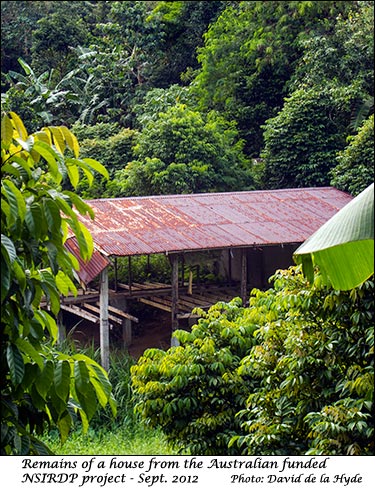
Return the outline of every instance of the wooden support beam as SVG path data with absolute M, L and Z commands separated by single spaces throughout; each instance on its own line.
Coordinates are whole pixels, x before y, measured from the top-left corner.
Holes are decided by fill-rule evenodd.
M 108 300 L 108 266 L 100 273 L 100 339 L 101 361 L 102 366 L 107 372 L 109 369 L 109 331 L 108 308 L 109 303 Z
M 243 306 L 245 306 L 247 302 L 247 249 L 243 248 L 241 250 L 241 289 L 240 294 L 243 304 Z
M 75 305 L 71 305 L 67 306 L 68 305 L 61 304 L 60 308 L 64 310 L 72 313 L 89 321 L 95 324 L 98 324 L 100 320 L 99 317 L 95 316 L 88 312 L 84 311 L 79 307 Z
M 178 276 L 179 262 L 179 258 L 177 254 L 171 254 L 172 275 L 171 279 L 172 289 L 172 298 L 171 313 L 172 333 L 178 328 L 179 324 L 177 315 L 178 313 L 178 291 L 179 285 Z
M 115 257 L 114 260 L 114 270 L 115 290 L 117 293 L 118 287 L 118 276 L 117 261 L 117 257 Z
M 136 317 L 130 314 L 112 306 L 108 306 L 109 311 L 114 313 L 125 319 L 132 321 L 132 322 L 139 323 L 139 319 Z
M 228 249 L 228 267 L 229 281 L 229 285 L 232 286 L 232 253 L 233 255 L 232 249 Z
M 61 309 L 57 315 L 58 336 L 58 343 L 61 344 L 65 341 L 66 337 L 66 328 L 63 322 L 63 316 L 61 311 Z
M 99 299 L 99 293 L 97 292 L 98 293 L 79 294 L 76 296 L 61 297 L 61 303 L 66 305 L 73 304 L 81 303 L 84 301 L 94 301 Z
M 181 287 L 184 287 L 184 282 L 185 266 L 185 261 L 184 256 L 182 256 L 181 271 L 181 284 L 180 282 Z
M 139 298 L 139 301 L 145 304 L 147 304 L 156 308 L 163 310 L 163 311 L 172 312 L 172 307 L 165 304 L 159 302 L 161 301 L 157 301 L 146 298 Z
M 188 289 L 188 294 L 191 295 L 192 295 L 193 289 L 193 273 L 191 269 L 189 271 Z
M 129 317 L 123 317 L 122 326 L 122 335 L 123 345 L 126 350 L 131 344 L 132 342 L 132 323 L 130 319 L 131 315 L 127 313 L 125 314 Z M 125 300 L 124 308 L 127 310 L 128 308 L 128 302 Z M 120 311 L 115 308 L 111 307 L 115 310 Z M 138 319 L 136 319 L 137 321 L 138 323 Z
M 131 261 L 131 257 L 129 254 L 128 259 L 128 287 L 129 293 L 131 296 L 132 290 L 132 272 Z
M 96 313 L 99 313 L 100 316 L 100 308 L 98 308 L 93 305 L 86 303 L 83 304 L 84 308 L 88 309 Z M 117 324 L 122 325 L 122 320 L 118 318 L 113 315 L 108 314 L 108 319 Z M 108 308 L 109 310 L 109 307 Z

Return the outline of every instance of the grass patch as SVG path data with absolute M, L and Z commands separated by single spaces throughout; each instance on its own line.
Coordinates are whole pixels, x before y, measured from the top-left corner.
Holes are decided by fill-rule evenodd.
M 132 397 L 131 385 L 130 368 L 135 362 L 125 351 L 112 352 L 110 359 L 110 367 L 108 375 L 112 385 L 113 394 L 117 402 L 117 415 L 114 419 L 109 407 L 98 410 L 91 421 L 88 432 L 84 435 L 78 421 L 74 430 L 72 430 L 66 442 L 62 446 L 57 429 L 53 429 L 46 433 L 41 439 L 56 455 L 169 455 L 176 454 L 168 443 L 164 434 L 159 430 L 145 427 L 135 415 Z M 101 353 L 92 346 L 83 349 L 68 338 L 62 349 L 68 353 L 80 352 L 85 354 L 99 362 Z
M 168 444 L 164 436 L 160 431 L 147 429 L 140 427 L 133 429 L 119 427 L 116 431 L 107 429 L 97 430 L 90 428 L 85 435 L 80 429 L 72 432 L 67 441 L 61 445 L 57 431 L 52 431 L 44 436 L 43 440 L 56 455 L 170 455 L 175 454 Z

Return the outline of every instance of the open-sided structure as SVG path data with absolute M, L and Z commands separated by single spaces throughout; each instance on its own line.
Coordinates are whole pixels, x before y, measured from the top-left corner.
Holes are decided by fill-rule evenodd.
M 185 284 L 180 273 L 184 267 L 196 265 L 205 259 L 215 260 L 220 274 L 232 288 L 226 295 L 241 296 L 246 303 L 249 287 L 264 287 L 267 279 L 276 269 L 286 267 L 291 264 L 294 250 L 322 225 L 351 200 L 350 195 L 330 187 L 201 194 L 101 199 L 88 201 L 95 213 L 95 220 L 84 217 L 80 218 L 92 234 L 96 252 L 87 264 L 81 262 L 80 278 L 86 284 L 99 275 L 100 287 L 98 292 L 90 292 L 77 299 L 68 298 L 63 303 L 63 308 L 74 308 L 77 314 L 90 316 L 100 322 L 102 363 L 108 369 L 109 339 L 108 327 L 111 322 L 123 323 L 125 341 L 130 342 L 131 322 L 137 320 L 129 310 L 129 301 L 136 300 L 171 312 L 172 331 L 177 328 L 179 319 L 189 316 L 194 306 L 209 306 L 222 297 L 219 289 L 209 289 L 194 291 L 191 279 Z M 111 291 L 108 286 L 108 267 L 113 265 L 116 273 L 116 258 L 128 257 L 130 271 L 132 256 L 162 254 L 168 255 L 171 266 L 171 284 L 134 284 L 130 276 L 127 284 L 117 282 Z M 78 252 L 73 237 L 66 242 L 73 254 Z

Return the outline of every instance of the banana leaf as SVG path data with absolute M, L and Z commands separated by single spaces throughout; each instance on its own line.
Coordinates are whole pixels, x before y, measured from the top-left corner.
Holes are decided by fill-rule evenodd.
M 339 211 L 303 243 L 294 253 L 294 259 L 297 264 L 302 264 L 303 271 L 306 277 L 312 282 L 314 278 L 314 267 L 318 266 L 324 279 L 336 289 L 341 290 L 348 290 L 358 286 L 374 274 L 374 184 L 372 184 Z

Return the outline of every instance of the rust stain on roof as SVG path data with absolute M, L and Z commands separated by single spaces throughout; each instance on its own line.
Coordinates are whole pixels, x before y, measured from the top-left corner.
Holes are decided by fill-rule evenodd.
M 211 249 L 293 243 L 301 243 L 353 198 L 349 195 L 331 187 L 292 189 L 164 196 L 118 198 L 91 200 L 87 201 L 94 210 L 95 220 L 85 217 L 79 218 L 91 232 L 97 250 L 107 256 L 125 256 Z
M 79 263 L 80 268 L 77 272 L 80 279 L 84 284 L 88 284 L 104 270 L 110 263 L 109 259 L 96 250 L 95 249 L 89 261 L 84 261 L 80 256 L 78 243 L 75 237 L 72 237 L 67 239 L 65 243 L 65 247 L 76 257 Z

